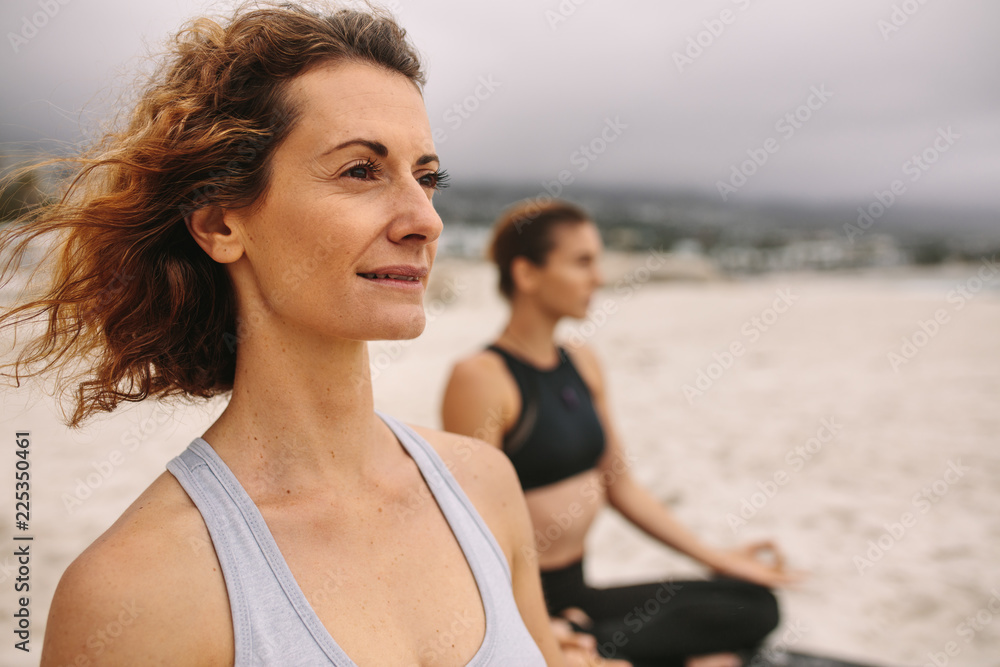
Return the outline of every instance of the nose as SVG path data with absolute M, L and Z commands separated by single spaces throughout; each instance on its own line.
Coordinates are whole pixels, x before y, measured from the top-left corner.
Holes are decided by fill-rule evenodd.
M 432 243 L 438 239 L 443 229 L 443 224 L 424 188 L 418 183 L 414 181 L 398 191 L 397 209 L 394 216 L 394 222 L 390 229 L 391 241 L 398 243 L 412 243 L 418 245 L 424 245 Z

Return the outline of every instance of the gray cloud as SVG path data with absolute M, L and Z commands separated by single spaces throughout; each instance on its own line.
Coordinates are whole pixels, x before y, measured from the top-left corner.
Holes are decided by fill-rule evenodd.
M 904 162 L 932 145 L 940 128 L 950 128 L 960 136 L 917 181 L 908 181 L 907 204 L 966 204 L 1000 210 L 997 182 L 1000 167 L 1000 52 L 990 31 L 1000 24 L 1000 5 L 972 0 L 862 0 L 802 2 L 791 0 L 718 0 L 703 2 L 509 0 L 502 3 L 472 3 L 459 0 L 400 0 L 392 5 L 427 60 L 430 82 L 425 93 L 432 126 L 439 129 L 439 149 L 450 171 L 460 180 L 492 180 L 540 184 L 569 169 L 578 185 L 623 185 L 711 192 L 770 138 L 779 146 L 734 195 L 732 200 L 774 197 L 863 202 L 903 174 Z M 143 4 L 118 0 L 70 0 L 15 54 L 8 36 L 39 10 L 39 1 L 12 0 L 0 8 L 0 28 L 7 37 L 0 46 L 4 94 L 0 106 L 0 141 L 22 141 L 48 137 L 75 142 L 80 124 L 90 128 L 113 107 L 115 77 L 140 64 L 144 43 L 159 43 L 185 19 L 214 6 L 192 0 Z M 583 171 L 577 150 L 598 137 L 610 117 L 628 126 Z M 804 104 L 815 87 L 833 92 L 789 137 L 774 124 Z M 902 25 L 886 34 L 894 14 Z M 691 59 L 679 67 L 677 53 Z

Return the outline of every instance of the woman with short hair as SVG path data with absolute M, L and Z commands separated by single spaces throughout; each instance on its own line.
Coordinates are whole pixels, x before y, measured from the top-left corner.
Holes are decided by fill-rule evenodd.
M 497 341 L 455 365 L 445 393 L 442 411 L 444 429 L 483 439 L 508 453 L 524 490 L 536 533 L 547 539 L 536 547 L 549 613 L 564 616 L 593 631 L 604 657 L 625 657 L 638 665 L 740 665 L 737 653 L 751 651 L 778 624 L 777 602 L 768 588 L 789 583 L 796 577 L 783 571 L 775 546 L 764 542 L 733 551 L 720 551 L 702 543 L 632 477 L 630 462 L 610 419 L 603 372 L 595 354 L 587 345 L 563 346 L 553 336 L 562 318 L 585 318 L 592 294 L 602 284 L 599 262 L 602 245 L 599 231 L 586 212 L 569 202 L 528 200 L 511 206 L 497 221 L 489 251 L 499 271 L 499 289 L 510 305 L 510 319 Z M 608 503 L 644 532 L 726 577 L 708 581 L 659 582 L 611 588 L 593 588 L 583 577 L 584 543 L 595 516 Z M 771 563 L 757 559 L 762 552 L 773 552 Z

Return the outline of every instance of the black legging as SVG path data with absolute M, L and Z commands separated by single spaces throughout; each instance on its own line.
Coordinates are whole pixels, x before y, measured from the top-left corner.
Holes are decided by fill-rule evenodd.
M 607 658 L 630 659 L 636 667 L 664 667 L 684 664 L 685 657 L 723 652 L 740 652 L 753 650 L 778 623 L 777 600 L 767 588 L 739 580 L 721 578 L 709 581 L 668 581 L 609 588 L 592 588 L 584 582 L 582 560 L 564 568 L 542 572 L 542 583 L 550 615 L 557 615 L 566 607 L 580 607 L 595 623 L 589 630 L 596 638 L 600 654 Z

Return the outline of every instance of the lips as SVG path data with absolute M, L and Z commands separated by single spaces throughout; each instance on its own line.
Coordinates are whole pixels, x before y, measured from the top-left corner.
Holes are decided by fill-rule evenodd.
M 420 282 L 420 279 L 428 274 L 428 268 L 422 266 L 410 265 L 386 265 L 388 266 L 376 267 L 370 271 L 360 272 L 356 275 L 371 280 L 388 279 L 409 282 Z
M 360 276 L 369 279 L 394 279 L 415 282 L 419 282 L 419 277 L 397 274 L 388 274 L 366 273 L 359 273 Z

